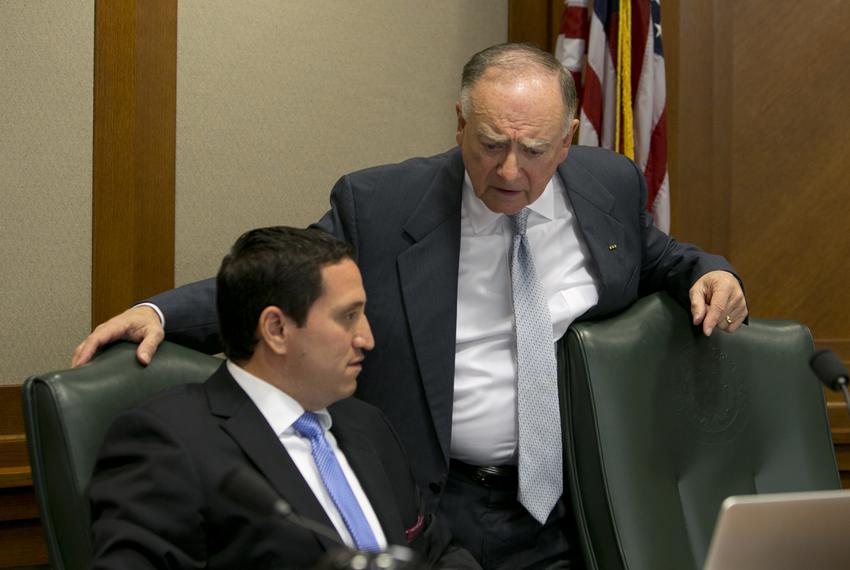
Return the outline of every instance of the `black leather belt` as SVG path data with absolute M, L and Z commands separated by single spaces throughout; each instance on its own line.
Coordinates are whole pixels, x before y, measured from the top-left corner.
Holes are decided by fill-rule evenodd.
M 512 490 L 517 488 L 518 482 L 518 468 L 512 465 L 492 466 L 478 466 L 467 464 L 458 460 L 450 459 L 450 471 L 461 474 L 472 481 L 484 487 L 502 490 Z

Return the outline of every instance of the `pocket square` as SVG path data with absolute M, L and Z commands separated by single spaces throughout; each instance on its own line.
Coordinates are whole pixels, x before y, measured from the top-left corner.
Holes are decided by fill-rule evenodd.
M 408 544 L 413 542 L 417 538 L 421 532 L 424 526 L 424 517 L 421 513 L 417 518 L 414 525 L 404 531 Z

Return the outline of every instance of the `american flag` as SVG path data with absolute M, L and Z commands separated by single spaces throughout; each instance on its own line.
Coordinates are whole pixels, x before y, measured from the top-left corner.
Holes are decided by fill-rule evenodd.
M 657 227 L 668 233 L 670 224 L 669 181 L 667 170 L 666 95 L 659 0 L 565 0 L 565 8 L 556 47 L 556 56 L 573 75 L 579 95 L 580 121 L 578 143 L 583 145 L 602 146 L 624 154 L 635 161 L 642 170 L 647 181 L 648 199 L 647 207 L 653 216 Z

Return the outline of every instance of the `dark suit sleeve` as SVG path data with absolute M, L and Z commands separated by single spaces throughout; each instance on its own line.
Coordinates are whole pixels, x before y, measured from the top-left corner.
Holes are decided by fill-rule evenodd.
M 200 511 L 202 500 L 199 484 L 184 448 L 170 436 L 155 416 L 143 410 L 133 410 L 120 416 L 109 430 L 97 460 L 89 490 L 91 508 L 94 570 L 128 570 L 160 568 L 205 568 L 207 556 Z
M 355 209 L 350 177 L 347 175 L 340 178 L 334 186 L 330 195 L 330 201 L 331 207 L 319 221 L 311 225 L 311 227 L 325 231 L 351 244 L 357 249 L 358 243 L 354 215 Z
M 216 286 L 214 277 L 182 286 L 162 293 L 144 300 L 157 306 L 162 312 L 165 318 L 166 340 L 209 354 L 221 353 L 222 348 L 218 330 L 218 323 L 216 307 Z

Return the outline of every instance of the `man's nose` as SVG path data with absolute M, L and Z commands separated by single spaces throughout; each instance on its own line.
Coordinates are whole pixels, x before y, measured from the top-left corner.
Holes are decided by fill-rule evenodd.
M 368 318 L 363 314 L 360 324 L 354 338 L 354 344 L 355 348 L 367 350 L 372 350 L 375 344 Z
M 505 180 L 512 180 L 516 178 L 519 172 L 518 163 L 518 158 L 516 153 L 513 149 L 508 149 L 500 164 L 498 173 L 501 178 Z

